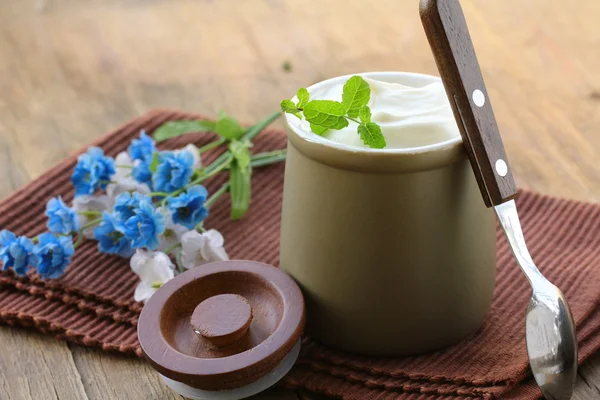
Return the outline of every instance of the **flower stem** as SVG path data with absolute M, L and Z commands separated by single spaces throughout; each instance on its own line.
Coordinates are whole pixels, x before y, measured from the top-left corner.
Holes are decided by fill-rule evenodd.
M 175 258 L 176 258 L 176 262 L 179 272 L 181 273 L 185 272 L 185 269 L 182 264 L 181 259 L 182 248 L 180 248 Z
M 169 193 L 165 192 L 152 192 L 147 195 L 150 197 L 165 197 L 169 196 Z
M 192 181 L 183 188 L 166 195 L 162 202 L 163 206 L 166 201 L 167 197 L 173 197 L 178 195 L 194 185 L 201 183 L 220 172 L 229 168 L 233 159 L 233 155 L 230 150 L 227 150 L 222 154 L 203 170 L 203 174 Z M 261 132 L 269 125 L 281 116 L 281 111 L 276 111 L 263 120 L 250 127 L 240 140 L 246 140 L 250 141 Z M 262 166 L 281 161 L 285 159 L 285 150 L 277 150 L 279 151 L 261 153 L 254 156 L 252 166 Z M 219 139 L 199 148 L 199 153 L 219 146 L 225 143 L 226 139 Z
M 278 162 L 285 161 L 288 152 L 284 149 L 270 152 L 266 152 L 257 154 L 251 158 L 251 165 L 253 168 L 272 164 Z
M 222 154 L 208 166 L 204 169 L 204 173 L 208 173 L 212 171 L 213 169 L 217 167 L 225 161 L 231 156 L 231 152 L 228 150 Z
M 188 186 L 190 186 L 194 184 L 200 183 L 204 181 L 210 177 L 215 175 L 223 170 L 228 168 L 233 160 L 233 155 L 230 153 L 228 153 L 226 158 L 225 159 L 221 164 L 210 170 L 211 171 L 205 174 L 206 175 L 201 176 L 194 181 L 189 184 Z
M 75 250 L 76 249 L 81 245 L 81 244 L 83 240 L 84 236 L 83 236 L 82 232 L 79 232 L 77 238 L 73 246 Z
M 228 191 L 230 185 L 228 181 L 222 185 L 212 196 L 205 201 L 204 205 L 208 208 L 218 200 L 220 196 L 221 196 Z
M 277 150 L 266 152 L 257 153 L 252 156 L 252 161 L 270 157 L 275 155 L 286 154 L 287 150 L 285 149 L 279 149 L 281 150 Z
M 85 211 L 81 211 L 77 212 L 78 215 L 89 216 L 101 216 L 103 212 L 91 210 L 87 210 Z
M 282 115 L 281 111 L 276 111 L 263 120 L 250 127 L 247 131 L 242 138 L 242 140 L 246 140 L 250 141 L 261 132 L 269 125 L 272 123 Z
M 217 147 L 225 143 L 226 141 L 226 139 L 222 138 L 215 141 L 209 143 L 199 148 L 198 149 L 198 153 L 201 154 L 207 151 Z
M 230 164 L 233 160 L 233 155 L 229 152 L 224 153 L 225 157 L 221 157 L 224 161 L 221 162 L 220 165 L 217 165 L 217 160 L 208 167 L 206 171 L 210 170 L 210 171 L 199 177 L 191 182 L 183 188 L 174 192 L 169 196 L 175 196 L 181 193 L 191 186 L 201 183 L 207 179 L 215 175 L 221 171 L 228 168 Z M 212 166 L 216 165 L 215 167 Z
M 80 227 L 80 235 L 82 231 L 86 229 L 97 225 L 101 223 L 103 219 L 101 218 L 94 220 Z
M 206 231 L 206 230 L 203 225 L 205 223 L 203 222 L 200 223 L 195 227 L 196 231 L 200 232 L 201 233 L 207 232 Z
M 168 254 L 172 251 L 181 246 L 181 243 L 177 243 L 175 244 L 164 251 L 165 254 Z

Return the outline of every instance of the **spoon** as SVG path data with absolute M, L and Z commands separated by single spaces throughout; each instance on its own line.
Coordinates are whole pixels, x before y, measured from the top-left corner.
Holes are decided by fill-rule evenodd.
M 544 277 L 533 262 L 526 245 L 514 200 L 517 190 L 510 170 L 502 141 L 462 10 L 458 0 L 421 0 L 420 8 L 421 18 L 472 166 L 486 206 L 493 207 L 519 265 L 532 287 L 532 297 L 528 307 L 526 319 L 526 342 L 530 366 L 535 379 L 543 395 L 550 400 L 566 400 L 571 398 L 577 371 L 577 345 L 574 322 L 566 300 L 561 291 Z

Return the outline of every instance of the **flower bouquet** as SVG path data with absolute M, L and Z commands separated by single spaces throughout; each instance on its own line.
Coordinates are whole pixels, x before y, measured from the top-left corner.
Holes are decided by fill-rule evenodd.
M 56 279 L 64 274 L 75 252 L 84 240 L 97 240 L 99 252 L 130 258 L 131 270 L 141 278 L 133 296 L 136 301 L 146 301 L 163 284 L 185 270 L 209 262 L 228 259 L 223 237 L 216 229 L 208 229 L 203 225 L 211 207 L 228 192 L 231 198 L 231 220 L 237 220 L 244 216 L 250 205 L 251 176 L 253 168 L 285 160 L 285 149 L 252 155 L 251 150 L 253 138 L 281 115 L 277 112 L 246 129 L 230 116 L 221 113 L 216 121 L 170 121 L 158 128 L 150 138 L 144 131 L 114 158 L 106 156 L 101 148 L 92 147 L 79 156 L 71 178 L 76 194 L 70 207 L 60 197 L 52 198 L 46 203 L 47 231 L 35 237 L 16 236 L 12 231 L 0 230 L 0 258 L 3 270 L 12 269 L 15 274 L 24 275 L 32 269 L 45 279 Z M 191 144 L 174 151 L 159 151 L 155 143 L 177 136 L 198 131 L 209 131 L 217 134 L 219 138 L 199 148 Z M 230 179 L 210 195 L 202 184 L 209 178 L 227 172 Z M 202 153 L 220 147 L 226 148 L 222 154 L 207 166 L 202 165 Z

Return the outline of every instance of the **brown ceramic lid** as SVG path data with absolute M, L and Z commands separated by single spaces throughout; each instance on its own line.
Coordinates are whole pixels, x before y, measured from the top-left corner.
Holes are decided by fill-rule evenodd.
M 241 387 L 258 380 L 276 367 L 297 343 L 303 330 L 305 318 L 304 301 L 300 290 L 294 280 L 277 268 L 262 263 L 250 261 L 224 261 L 202 265 L 177 276 L 159 289 L 144 306 L 138 324 L 138 337 L 143 352 L 154 368 L 164 376 L 202 390 L 223 390 Z

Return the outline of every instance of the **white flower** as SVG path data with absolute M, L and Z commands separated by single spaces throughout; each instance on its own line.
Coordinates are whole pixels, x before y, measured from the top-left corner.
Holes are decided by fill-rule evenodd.
M 188 144 L 188 145 L 181 149 L 176 151 L 177 153 L 183 151 L 187 151 L 191 153 L 193 157 L 193 168 L 199 168 L 202 166 L 200 153 L 199 154 L 199 149 L 193 144 Z
M 138 249 L 130 260 L 131 269 L 139 276 L 141 281 L 135 289 L 134 298 L 135 301 L 147 301 L 159 287 L 174 277 L 174 266 L 169 257 L 165 254 L 161 252 L 150 252 Z
M 114 183 L 110 184 L 106 187 L 106 191 L 108 195 L 113 201 L 120 194 L 126 192 L 137 192 L 143 195 L 148 195 L 151 191 L 148 185 L 137 181 L 131 177 L 126 177 L 118 180 Z
M 182 235 L 187 232 L 188 232 L 188 228 L 182 225 L 173 222 L 171 212 L 162 207 L 158 209 L 165 217 L 165 232 L 161 235 L 158 250 L 164 252 L 168 249 L 181 242 Z
M 224 260 L 228 260 L 229 258 L 224 248 L 224 237 L 216 230 L 212 229 L 201 234 L 194 230 L 184 233 L 181 238 L 182 246 L 181 261 L 186 270 L 205 263 Z
M 86 195 L 82 195 L 74 198 L 72 205 L 73 210 L 77 213 L 81 212 L 90 211 L 102 212 L 107 211 L 111 208 L 111 199 L 105 195 L 96 196 Z M 79 215 L 78 213 L 79 225 L 83 226 L 88 223 L 99 218 L 101 216 L 85 215 Z M 83 230 L 83 234 L 85 238 L 92 239 L 94 238 L 94 227 L 90 227 Z
M 125 151 L 118 154 L 115 158 L 115 167 L 116 173 L 111 179 L 118 182 L 119 181 L 130 176 L 131 176 L 133 165 L 133 161 L 127 152 Z
M 137 182 L 131 175 L 134 163 L 127 152 L 120 152 L 115 159 L 115 166 L 116 172 L 111 179 L 114 183 L 107 185 L 106 192 L 113 202 L 118 195 L 125 192 L 138 192 L 143 195 L 148 195 L 151 191 L 148 185 L 143 183 Z

